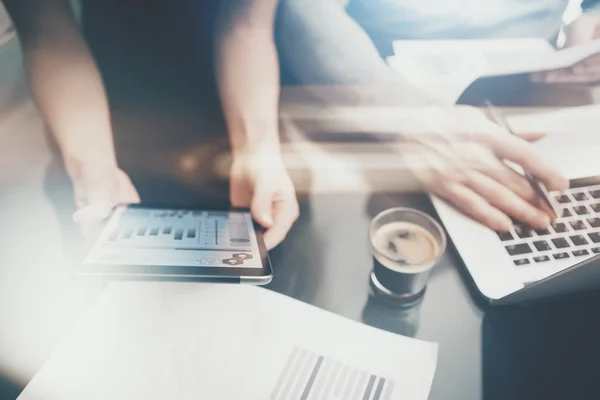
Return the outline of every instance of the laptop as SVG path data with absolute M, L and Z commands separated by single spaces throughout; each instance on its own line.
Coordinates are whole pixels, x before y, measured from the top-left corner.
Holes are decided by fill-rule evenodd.
M 600 163 L 598 156 L 600 140 L 589 130 L 576 134 L 554 133 L 536 145 L 541 153 L 555 164 L 570 181 L 570 189 L 563 193 L 551 193 L 560 207 L 562 214 L 548 230 L 534 230 L 527 226 L 516 223 L 510 231 L 505 233 L 496 232 L 471 219 L 440 198 L 432 196 L 432 202 L 453 243 L 476 287 L 483 297 L 493 304 L 509 304 L 600 289 Z

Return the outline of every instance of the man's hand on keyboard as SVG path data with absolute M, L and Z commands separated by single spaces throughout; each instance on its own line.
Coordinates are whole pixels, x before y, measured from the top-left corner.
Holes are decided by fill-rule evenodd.
M 431 108 L 416 114 L 400 128 L 406 140 L 399 147 L 410 169 L 427 191 L 452 203 L 464 212 L 493 229 L 500 231 L 508 230 L 512 225 L 511 217 L 535 228 L 546 228 L 550 223 L 550 217 L 541 210 L 539 197 L 525 178 L 507 165 L 508 161 L 528 171 L 543 182 L 549 190 L 563 190 L 568 188 L 568 181 L 546 160 L 537 154 L 530 142 L 541 138 L 544 134 L 534 134 L 517 137 L 490 121 L 479 110 L 468 107 L 455 107 L 451 109 Z

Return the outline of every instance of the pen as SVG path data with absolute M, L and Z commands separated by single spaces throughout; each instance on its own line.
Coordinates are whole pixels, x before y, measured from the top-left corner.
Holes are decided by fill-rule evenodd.
M 550 216 L 552 221 L 553 221 L 559 217 L 561 213 L 553 201 L 551 196 L 545 185 L 536 178 L 528 171 L 524 171 L 524 176 L 542 200 L 542 209 Z M 495 122 L 507 130 L 511 135 L 518 136 L 511 128 L 504 116 L 497 113 L 495 108 L 489 100 L 486 100 L 485 103 L 491 115 Z

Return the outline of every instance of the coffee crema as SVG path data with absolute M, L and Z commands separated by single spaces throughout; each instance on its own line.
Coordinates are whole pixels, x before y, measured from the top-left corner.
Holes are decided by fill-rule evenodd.
M 410 222 L 391 222 L 380 227 L 373 233 L 372 240 L 372 245 L 376 251 L 374 255 L 379 262 L 385 267 L 403 272 L 416 272 L 421 269 L 426 268 L 439 256 L 440 249 L 438 243 L 433 234 L 421 226 Z

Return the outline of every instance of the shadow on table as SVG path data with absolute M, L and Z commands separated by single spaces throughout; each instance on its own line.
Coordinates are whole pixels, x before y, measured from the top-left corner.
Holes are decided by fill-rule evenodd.
M 322 244 L 322 233 L 318 230 L 313 222 L 312 206 L 308 200 L 300 200 L 300 216 L 283 242 L 269 253 L 274 272 L 274 280 L 267 286 L 270 289 L 308 303 L 314 303 L 318 292 L 321 275 L 326 272 L 323 255 Z
M 550 300 L 540 304 L 494 308 L 489 309 L 484 318 L 483 327 L 483 360 L 484 400 L 509 399 L 513 400 L 560 399 L 600 399 L 600 369 L 598 365 L 600 358 L 600 321 L 597 310 L 600 309 L 600 293 L 569 298 Z

